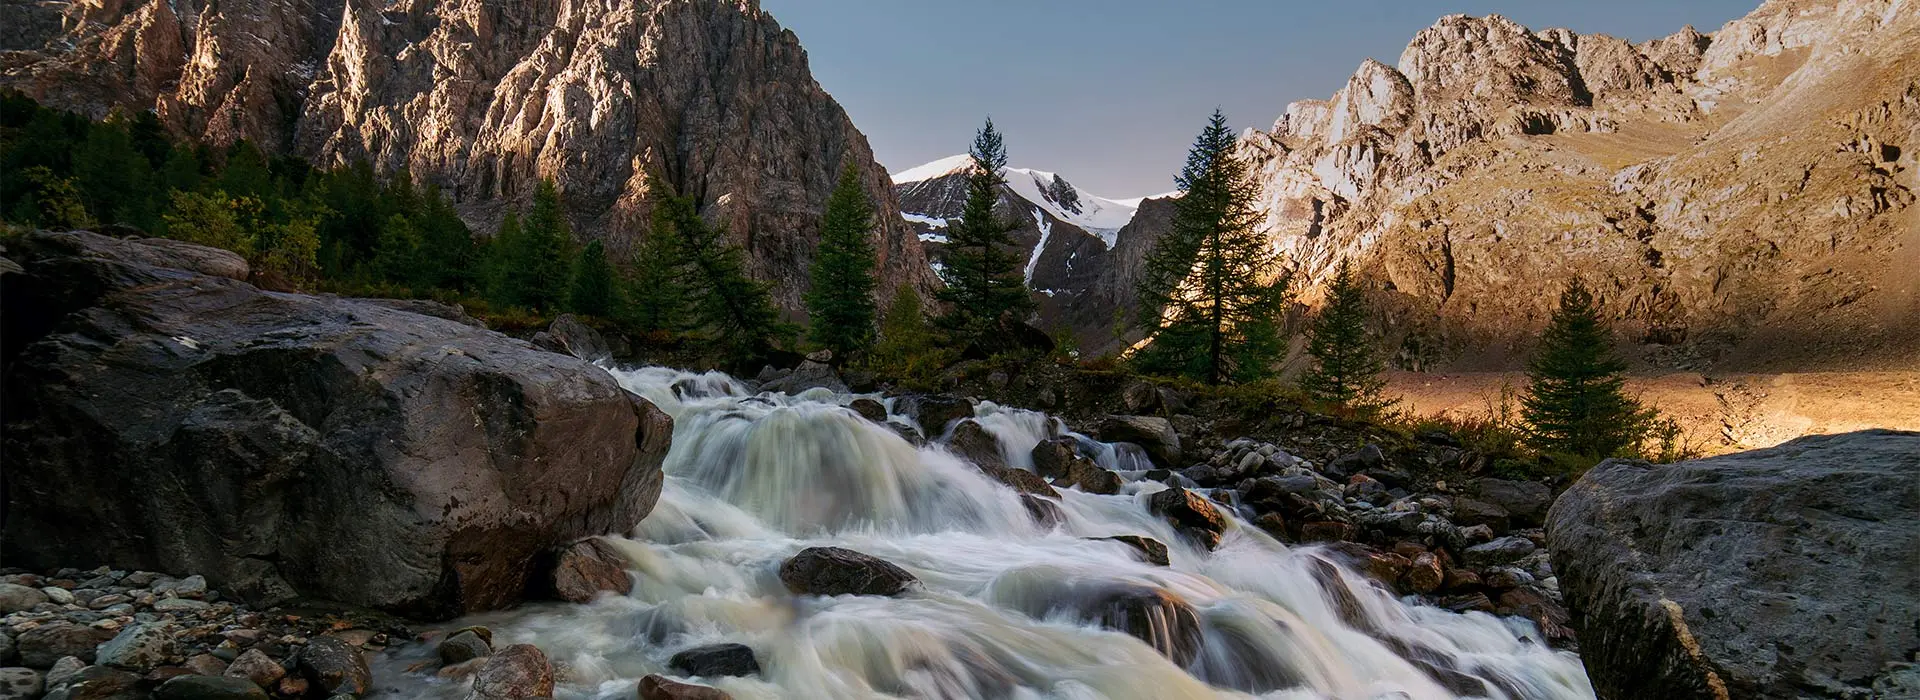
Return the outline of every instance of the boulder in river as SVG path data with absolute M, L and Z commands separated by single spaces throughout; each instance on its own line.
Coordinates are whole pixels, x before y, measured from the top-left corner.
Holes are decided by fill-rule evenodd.
M 1800 438 L 1773 448 L 1664 465 L 1613 459 L 1594 467 L 1554 503 L 1546 521 L 1554 568 L 1580 640 L 1582 659 L 1601 698 L 1840 698 L 1897 696 L 1898 673 L 1913 673 L 1912 653 L 1920 644 L 1920 475 L 1920 432 L 1872 431 Z
M 654 673 L 641 679 L 638 690 L 640 700 L 732 700 L 732 696 L 726 692 L 711 687 L 675 681 Z
M 1148 537 L 1137 535 L 1118 535 L 1091 539 L 1120 542 L 1137 550 L 1145 561 L 1162 566 L 1170 566 L 1169 551 L 1166 545 L 1158 540 Z
M 1177 487 L 1157 492 L 1149 497 L 1148 504 L 1153 512 L 1162 516 L 1185 536 L 1210 550 L 1217 546 L 1226 527 L 1226 519 L 1212 503 L 1198 493 Z
M 1099 439 L 1106 442 L 1127 442 L 1140 446 L 1157 466 L 1164 468 L 1179 468 L 1182 464 L 1183 453 L 1179 437 L 1168 419 L 1148 416 L 1129 416 L 1115 415 L 1106 417 L 1098 423 L 1097 432 Z
M 957 420 L 973 417 L 975 410 L 972 400 L 954 395 L 938 394 L 934 395 L 911 395 L 898 398 L 895 402 L 895 412 L 913 418 L 929 438 L 941 436 L 948 425 Z
M 508 606 L 525 599 L 539 554 L 581 537 L 628 530 L 650 511 L 658 496 L 672 419 L 624 390 L 602 369 L 490 331 L 359 300 L 263 291 L 241 281 L 195 272 L 220 254 L 169 242 L 119 240 L 85 232 L 42 233 L 20 243 L 26 273 L 1 275 L 5 349 L 4 532 L 9 563 L 36 569 L 105 562 L 116 568 L 203 572 L 216 587 L 258 607 L 306 596 L 431 619 Z
M 747 676 L 758 674 L 761 669 L 752 649 L 744 644 L 734 643 L 718 643 L 687 649 L 674 654 L 669 661 L 669 666 L 688 675 L 706 677 Z
M 838 547 L 810 547 L 787 559 L 779 569 L 779 577 L 789 590 L 797 594 L 824 595 L 864 595 L 893 596 L 903 592 L 918 581 L 912 574 L 892 563 L 866 554 Z
M 955 453 L 983 469 L 996 468 L 1004 468 L 1008 467 L 1000 450 L 998 440 L 977 421 L 970 419 L 965 419 L 956 424 L 947 440 L 947 446 Z
M 329 694 L 345 694 L 357 697 L 367 694 L 372 684 L 371 670 L 359 649 L 335 637 L 322 635 L 312 638 L 306 647 L 299 652 L 296 667 L 302 675 L 313 687 L 324 690 Z
M 526 643 L 509 646 L 490 656 L 474 677 L 473 686 L 466 700 L 529 700 L 549 698 L 553 696 L 555 681 L 554 669 L 547 656 L 537 647 Z
M 612 545 L 599 538 L 588 538 L 568 546 L 559 553 L 553 570 L 552 579 L 555 594 L 562 600 L 578 603 L 589 602 L 602 593 L 627 594 L 633 585 L 627 570 L 628 562 Z

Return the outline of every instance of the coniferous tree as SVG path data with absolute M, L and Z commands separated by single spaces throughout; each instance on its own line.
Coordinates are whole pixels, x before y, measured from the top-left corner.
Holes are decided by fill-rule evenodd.
M 875 315 L 873 295 L 875 255 L 871 239 L 873 227 L 873 208 L 861 183 L 857 169 L 850 164 L 844 170 L 840 181 L 827 204 L 819 243 L 811 271 L 811 288 L 806 298 L 812 325 L 811 334 L 814 341 L 842 356 L 868 347 L 873 342 Z
M 601 317 L 610 317 L 616 305 L 614 271 L 606 255 L 603 243 L 597 240 L 589 243 L 575 259 L 572 274 L 572 284 L 569 294 L 569 309 L 575 313 Z
M 513 262 L 510 251 L 521 249 L 525 247 L 521 240 L 525 236 L 518 211 L 510 207 L 493 237 L 489 242 L 486 263 L 487 293 L 488 300 L 495 305 L 510 306 L 517 303 L 518 292 L 514 287 L 514 277 L 511 273 Z
M 747 274 L 741 249 L 727 243 L 723 230 L 710 227 L 699 214 L 692 197 L 672 195 L 665 185 L 656 181 L 657 192 L 669 193 L 656 205 L 656 235 L 670 235 L 682 273 L 681 278 L 692 299 L 693 325 L 709 332 L 726 344 L 736 359 L 760 355 L 771 347 L 776 337 L 786 335 L 790 329 L 780 322 L 767 286 L 753 279 Z
M 74 174 L 93 219 L 104 224 L 126 224 L 146 228 L 156 223 L 149 193 L 151 166 L 144 155 L 137 149 L 123 119 L 117 117 L 91 125 L 84 140 L 73 155 Z
M 1349 265 L 1343 261 L 1328 289 L 1326 302 L 1309 329 L 1307 351 L 1314 363 L 1301 380 L 1301 387 L 1318 400 L 1364 410 L 1379 410 L 1394 403 L 1384 396 L 1384 365 L 1366 327 L 1370 313 L 1363 289 L 1353 275 Z
M 950 348 L 942 347 L 932 325 L 925 316 L 921 298 L 910 286 L 901 285 L 880 325 L 878 341 L 866 360 L 867 366 L 910 387 L 931 389 L 937 376 L 958 353 Z
M 968 343 L 1010 317 L 1023 316 L 1034 304 L 1023 282 L 1018 258 L 1008 250 L 1012 243 L 1009 233 L 1015 228 L 995 213 L 1007 158 L 1002 137 L 989 118 L 977 135 L 970 150 L 973 165 L 967 177 L 967 196 L 960 221 L 950 227 L 942 277 L 947 286 L 938 295 L 950 307 L 939 323 L 959 340 Z
M 1172 226 L 1148 255 L 1138 291 L 1141 319 L 1153 340 L 1135 358 L 1146 371 L 1182 375 L 1215 385 L 1227 380 L 1247 381 L 1270 376 L 1283 351 L 1277 325 L 1286 289 L 1286 277 L 1277 270 L 1278 258 L 1255 226 L 1258 219 L 1252 205 L 1259 192 L 1246 163 L 1234 154 L 1236 140 L 1222 113 L 1216 110 L 1191 149 L 1186 165 L 1176 180 L 1185 193 L 1176 201 Z
M 436 185 L 429 185 L 424 192 L 423 210 L 419 217 L 422 241 L 422 277 L 428 286 L 442 289 L 462 291 L 475 290 L 479 282 L 475 269 L 477 255 L 475 242 L 471 231 L 455 212 Z
M 374 276 L 381 280 L 410 288 L 426 287 L 422 274 L 421 257 L 424 239 L 414 221 L 403 214 L 396 213 L 389 216 L 383 227 L 371 266 Z
M 557 189 L 551 180 L 543 180 L 536 191 L 533 206 L 524 219 L 519 219 L 511 237 L 505 226 L 494 250 L 498 287 L 495 295 L 501 303 L 538 310 L 558 309 L 567 301 L 571 232 L 564 218 Z
M 623 280 L 624 295 L 624 320 L 642 332 L 673 333 L 683 330 L 688 316 L 686 290 L 683 283 L 684 267 L 680 261 L 672 224 L 663 218 L 668 213 L 665 207 L 655 207 L 653 231 L 637 247 L 628 273 Z
M 1577 280 L 1568 285 L 1528 367 L 1529 390 L 1522 400 L 1522 415 L 1528 426 L 1527 441 L 1538 450 L 1600 458 L 1618 455 L 1637 445 L 1653 415 L 1623 391 L 1626 363 L 1613 353 L 1610 334 L 1591 293 Z

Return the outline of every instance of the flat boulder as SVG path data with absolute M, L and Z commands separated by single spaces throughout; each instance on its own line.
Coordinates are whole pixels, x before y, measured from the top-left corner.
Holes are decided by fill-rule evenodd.
M 669 661 L 669 666 L 688 675 L 706 677 L 749 676 L 760 673 L 761 668 L 752 649 L 744 644 L 732 643 L 719 643 L 687 649 L 674 654 Z
M 658 674 L 653 674 L 642 678 L 639 684 L 638 693 L 640 700 L 732 700 L 732 696 L 724 691 L 712 687 L 675 681 Z
M 896 412 L 914 419 L 928 437 L 937 437 L 944 433 L 947 426 L 955 421 L 973 416 L 975 412 L 974 404 L 970 399 L 953 395 L 940 394 L 936 395 L 908 395 L 895 400 Z
M 1803 698 L 1884 697 L 1912 671 L 1910 654 L 1920 645 L 1920 483 L 1920 433 L 1872 430 L 1855 433 L 1805 437 L 1772 448 L 1665 465 L 1613 459 L 1592 468 L 1553 504 L 1545 522 L 1552 560 L 1590 678 L 1602 698 Z
M 1156 466 L 1169 469 L 1181 467 L 1183 455 L 1180 439 L 1171 422 L 1165 418 L 1149 416 L 1132 416 L 1114 415 L 1105 417 L 1098 424 L 1096 430 L 1099 439 L 1106 442 L 1125 442 L 1137 445 L 1143 449 Z
M 1551 489 L 1547 485 L 1537 482 L 1482 478 L 1469 483 L 1467 491 L 1476 501 L 1494 506 L 1499 510 L 1511 516 L 1514 525 L 1521 527 L 1537 527 L 1541 525 L 1553 501 Z
M 584 361 L 469 325 L 358 300 L 264 291 L 237 280 L 195 271 L 219 255 L 168 245 L 169 257 L 123 255 L 128 242 L 83 232 L 32 234 L 18 245 L 27 272 L 2 276 L 7 367 L 4 389 L 5 536 L 9 565 L 48 569 L 84 562 L 128 569 L 203 572 L 214 587 L 258 608 L 309 597 L 433 620 L 513 605 L 525 599 L 543 553 L 586 536 L 628 530 L 650 511 L 659 493 L 672 420 Z
M 779 577 L 789 590 L 797 594 L 832 596 L 837 595 L 864 595 L 893 596 L 902 593 L 918 581 L 913 575 L 894 564 L 870 555 L 838 547 L 810 547 L 787 559 L 779 569 Z

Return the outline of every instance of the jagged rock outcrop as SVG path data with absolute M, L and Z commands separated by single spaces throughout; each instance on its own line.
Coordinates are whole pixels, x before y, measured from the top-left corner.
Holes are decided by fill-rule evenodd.
M 243 138 L 326 165 L 366 159 L 385 173 L 401 171 L 442 186 L 478 230 L 490 231 L 509 205 L 527 202 L 539 177 L 554 178 L 582 236 L 606 240 L 617 257 L 648 227 L 649 172 L 698 199 L 703 213 L 747 249 L 753 273 L 771 283 L 784 308 L 799 309 L 824 203 L 845 164 L 859 168 L 878 207 L 878 246 L 884 294 L 901 284 L 928 288 L 934 281 L 912 231 L 899 218 L 886 175 L 843 110 L 813 79 L 799 41 L 752 0 L 671 0 L 607 4 L 568 0 L 501 3 L 480 0 L 376 2 L 369 0 L 131 0 L 9 3 L 0 42 L 0 86 L 15 87 L 51 105 L 103 116 L 114 107 L 154 110 L 178 134 L 222 145 Z
M 1402 347 L 1396 361 L 1406 368 L 1510 365 L 1548 315 L 1561 282 L 1578 276 L 1597 292 L 1626 339 L 1640 342 L 1643 359 L 1673 365 L 1764 368 L 1802 365 L 1910 366 L 1920 343 L 1920 278 L 1911 262 L 1920 220 L 1913 209 L 1920 109 L 1920 14 L 1892 0 L 1770 1 L 1709 37 L 1691 29 L 1641 44 L 1560 29 L 1535 32 L 1501 17 L 1448 16 L 1416 35 L 1394 67 L 1368 60 L 1332 99 L 1295 102 L 1269 131 L 1249 131 L 1241 143 L 1264 187 L 1265 225 L 1300 274 L 1296 286 L 1310 305 L 1339 262 L 1352 260 L 1370 281 L 1389 316 L 1380 325 Z
M 1581 643 L 1581 655 L 1600 698 L 1807 698 L 1906 697 L 1920 688 L 1920 668 L 1910 656 L 1919 643 L 1920 555 L 1914 548 L 1920 529 L 1920 433 L 1880 430 L 1803 438 L 1769 449 L 1666 465 L 1612 459 L 1594 468 L 1555 502 L 1546 521 L 1553 562 Z
M 671 438 L 672 419 L 589 363 L 473 326 L 358 300 L 265 292 L 243 282 L 194 270 L 233 271 L 215 250 L 168 258 L 185 244 L 112 239 L 83 231 L 29 235 L 17 249 L 26 271 L 4 276 L 5 391 L 3 551 L 7 565 L 47 569 L 78 565 L 202 573 L 213 586 L 258 606 L 304 597 L 434 619 L 513 605 L 524 598 L 545 553 L 583 537 L 628 531 L 653 508 L 663 484 L 661 465 Z

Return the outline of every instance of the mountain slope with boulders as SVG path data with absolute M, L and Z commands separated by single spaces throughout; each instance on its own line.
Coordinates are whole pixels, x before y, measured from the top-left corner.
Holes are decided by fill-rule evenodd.
M 753 274 L 772 283 L 777 303 L 798 311 L 825 203 L 845 164 L 856 166 L 879 209 L 877 243 L 883 299 L 901 284 L 926 289 L 934 283 L 912 231 L 899 219 L 884 171 L 841 107 L 813 80 L 800 42 L 751 0 L 697 0 L 604 4 L 564 0 L 371 3 L 365 0 L 251 0 L 235 3 L 147 0 L 104 3 L 66 2 L 8 3 L 0 44 L 0 86 L 16 88 L 48 105 L 100 117 L 117 108 L 153 109 L 174 134 L 221 146 L 242 139 L 326 166 L 366 160 L 386 175 L 403 171 L 441 186 L 476 230 L 491 231 L 510 205 L 526 205 L 541 177 L 554 179 L 583 238 L 604 240 L 619 260 L 649 225 L 649 173 L 696 200 L 706 218 L 722 225 L 746 251 Z
M 1332 99 L 1294 102 L 1269 131 L 1249 131 L 1241 143 L 1265 187 L 1263 209 L 1274 240 L 1300 270 L 1304 302 L 1314 303 L 1339 262 L 1352 261 L 1371 281 L 1389 316 L 1382 324 L 1404 368 L 1510 366 L 1548 315 L 1561 283 L 1577 277 L 1596 291 L 1621 332 L 1650 362 L 1691 367 L 1911 369 L 1920 338 L 1920 223 L 1915 214 L 1916 146 L 1920 138 L 1920 12 L 1896 0 L 1771 0 L 1709 36 L 1691 29 L 1641 44 L 1560 29 L 1533 31 L 1500 17 L 1449 16 L 1415 36 L 1394 67 L 1369 59 Z
M 1532 30 L 1503 17 L 1447 16 L 1415 36 L 1394 65 L 1368 59 L 1331 99 L 1295 101 L 1269 130 L 1249 129 L 1239 144 L 1264 192 L 1257 205 L 1266 231 L 1292 271 L 1299 302 L 1316 307 L 1339 264 L 1351 262 L 1383 313 L 1376 325 L 1397 367 L 1415 370 L 1511 369 L 1528 353 L 1564 282 L 1577 278 L 1593 289 L 1637 360 L 1646 365 L 1716 371 L 1911 370 L 1920 348 L 1920 230 L 1914 195 L 1920 187 L 1920 13 L 1894 0 L 1772 0 L 1710 35 L 1690 28 L 1644 43 L 1562 29 Z M 1026 246 L 1051 224 L 1070 284 L 1040 276 L 1035 292 L 1070 289 L 1070 302 L 1043 304 L 1040 323 L 1082 330 L 1083 347 L 1111 352 L 1138 338 L 1112 332 L 1114 319 L 1130 319 L 1138 255 L 1089 255 L 1091 236 L 1058 236 L 1058 221 L 1024 216 L 1037 203 L 1008 198 Z M 1145 252 L 1166 231 L 1165 220 L 1137 215 L 1107 246 Z M 925 207 L 931 180 L 896 187 L 910 212 Z

